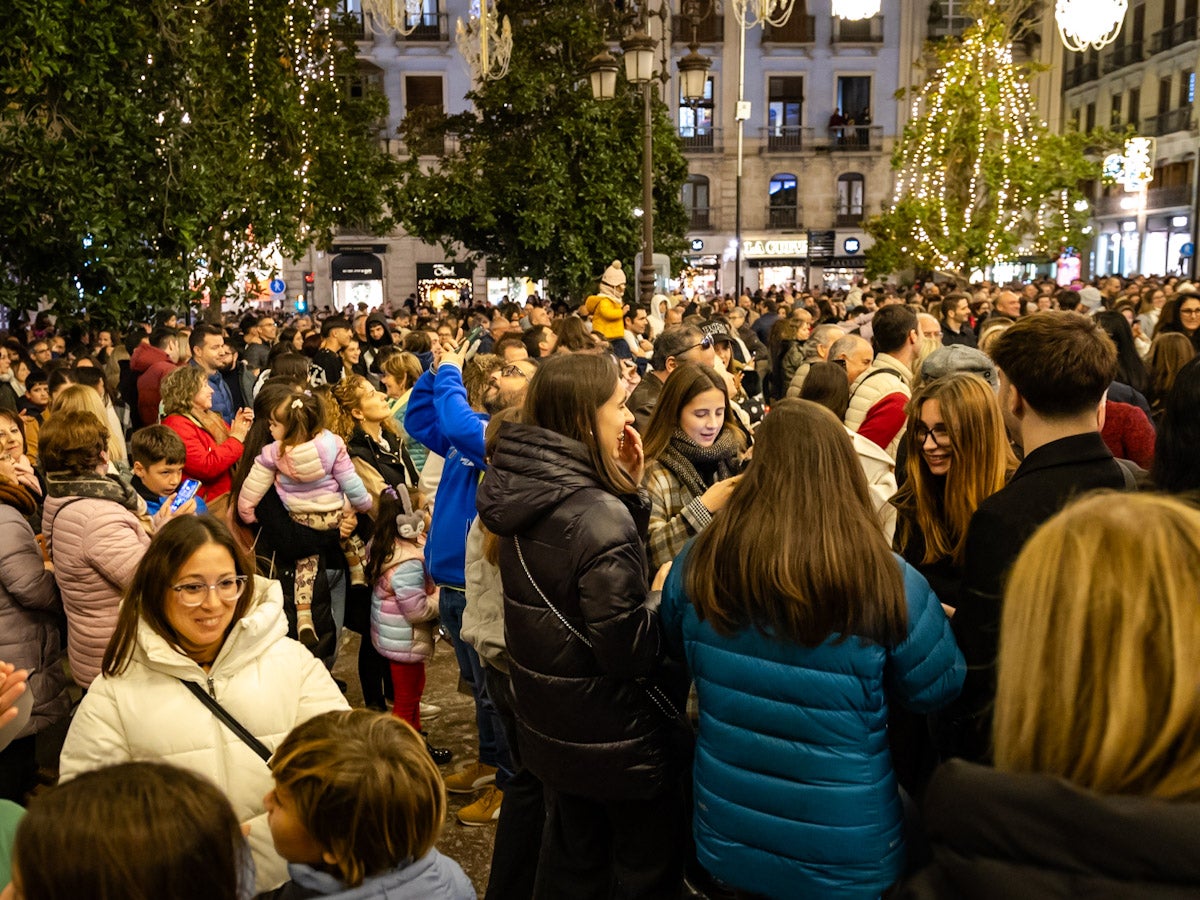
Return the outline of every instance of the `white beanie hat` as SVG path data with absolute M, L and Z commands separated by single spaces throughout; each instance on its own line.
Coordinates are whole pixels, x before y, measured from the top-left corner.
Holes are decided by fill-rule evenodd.
M 619 292 L 623 290 L 626 284 L 626 276 L 622 269 L 622 265 L 620 260 L 614 260 L 610 266 L 604 272 L 600 280 L 601 284 Z

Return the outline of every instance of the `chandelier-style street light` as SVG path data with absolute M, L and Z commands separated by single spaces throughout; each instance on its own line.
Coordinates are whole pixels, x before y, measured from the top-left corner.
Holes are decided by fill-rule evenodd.
M 511 25 L 507 16 L 501 19 L 494 4 L 489 7 L 488 0 L 479 0 L 479 12 L 470 15 L 465 26 L 461 18 L 456 20 L 456 43 L 477 81 L 498 80 L 506 76 L 509 66 L 513 44 Z
M 1056 0 L 1055 17 L 1060 37 L 1067 48 L 1075 52 L 1084 52 L 1090 48 L 1098 50 L 1113 42 L 1120 33 L 1128 7 L 1128 0 Z
M 731 4 L 737 21 L 743 31 L 758 24 L 774 27 L 781 27 L 788 21 L 795 4 L 795 0 L 732 0 Z
M 854 21 L 869 19 L 879 14 L 881 9 L 881 0 L 833 0 L 832 15 L 837 18 Z
M 411 35 L 423 22 L 423 11 L 422 0 L 364 0 L 364 10 L 372 15 L 374 20 L 381 22 L 405 36 Z

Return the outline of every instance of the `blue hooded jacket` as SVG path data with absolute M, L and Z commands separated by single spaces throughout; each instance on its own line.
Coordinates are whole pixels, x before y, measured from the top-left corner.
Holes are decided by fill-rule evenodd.
M 475 493 L 484 470 L 485 430 L 489 418 L 486 413 L 476 412 L 469 405 L 461 371 L 457 366 L 443 363 L 436 372 L 424 372 L 412 390 L 404 420 L 405 433 L 446 460 L 438 490 L 425 553 L 429 574 L 437 584 L 463 588 L 465 584 L 465 551 L 467 534 L 476 514 Z
M 699 861 L 717 878 L 739 889 L 786 900 L 875 900 L 900 877 L 904 863 L 902 812 L 887 739 L 889 696 L 916 712 L 931 712 L 957 696 L 965 675 L 965 664 L 936 595 L 921 574 L 901 560 L 908 610 L 908 635 L 892 648 L 851 638 L 835 644 L 836 634 L 814 648 L 778 640 L 752 627 L 725 638 L 699 619 L 684 590 L 689 546 L 676 559 L 663 590 L 661 619 L 671 653 L 685 657 L 697 689 L 700 717 L 694 768 L 694 833 Z

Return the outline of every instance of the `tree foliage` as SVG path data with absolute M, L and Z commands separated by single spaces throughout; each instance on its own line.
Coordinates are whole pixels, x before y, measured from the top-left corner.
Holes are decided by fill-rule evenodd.
M 383 96 L 352 97 L 337 73 L 354 71 L 354 56 L 328 29 L 333 0 L 11 0 L 0 23 L 0 81 L 6 91 L 0 114 L 0 303 L 23 309 L 45 303 L 69 318 L 86 311 L 95 319 L 122 321 L 150 307 L 181 306 L 206 290 L 220 298 L 246 266 L 262 258 L 265 247 L 296 257 L 312 242 L 327 246 L 337 226 L 350 223 L 386 230 L 392 225 L 383 191 L 398 167 L 378 145 L 378 122 L 387 115 Z
M 929 79 L 916 90 L 910 119 L 894 151 L 892 165 L 898 176 L 893 206 L 865 226 L 876 242 L 867 252 L 868 275 L 873 277 L 908 268 L 944 272 L 962 280 L 975 270 L 1018 257 L 1056 258 L 1064 248 L 1083 244 L 1088 218 L 1085 204 L 1077 211 L 1086 181 L 1100 177 L 1100 161 L 1094 150 L 1115 143 L 1110 133 L 1054 135 L 1038 115 L 1029 87 L 1030 65 L 1013 62 L 1012 43 L 1021 31 L 1027 1 L 976 2 L 977 23 L 965 30 L 961 38 L 932 48 L 937 65 Z
M 420 110 L 406 117 L 401 130 L 411 153 L 395 211 L 408 233 L 442 245 L 449 256 L 462 247 L 475 261 L 487 257 L 490 273 L 546 279 L 553 290 L 579 294 L 590 287 L 613 258 L 625 260 L 628 271 L 641 243 L 641 221 L 633 211 L 642 205 L 641 155 L 644 107 L 640 91 L 620 80 L 617 98 L 604 104 L 593 100 L 584 70 L 589 60 L 604 47 L 603 23 L 586 6 L 546 0 L 507 0 L 501 9 L 513 22 L 513 49 L 509 72 L 503 79 L 485 82 L 469 95 L 475 110 L 455 116 Z M 655 101 L 653 134 L 655 251 L 679 257 L 687 224 L 679 192 L 688 172 L 666 106 Z M 431 166 L 421 159 L 421 150 L 444 143 L 448 151 Z

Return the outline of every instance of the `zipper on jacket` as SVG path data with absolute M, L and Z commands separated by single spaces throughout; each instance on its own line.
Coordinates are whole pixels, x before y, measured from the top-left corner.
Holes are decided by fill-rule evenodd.
M 209 694 L 214 700 L 216 699 L 215 690 L 214 684 L 211 676 L 206 676 L 207 685 Z

